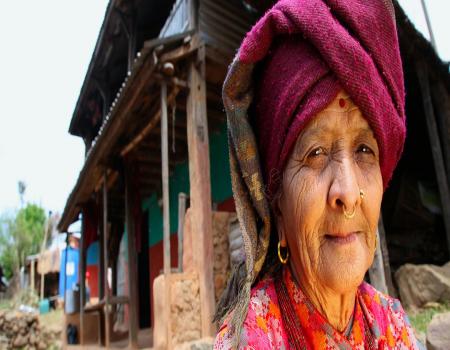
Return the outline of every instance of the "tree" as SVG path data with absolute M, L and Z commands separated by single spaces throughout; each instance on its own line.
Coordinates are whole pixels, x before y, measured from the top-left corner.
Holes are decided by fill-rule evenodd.
M 11 277 L 14 273 L 18 273 L 21 266 L 25 265 L 26 256 L 39 253 L 44 235 L 46 216 L 43 208 L 35 204 L 28 204 L 20 209 L 14 217 L 5 217 L 1 220 L 0 229 L 0 263 L 4 270 L 5 277 Z

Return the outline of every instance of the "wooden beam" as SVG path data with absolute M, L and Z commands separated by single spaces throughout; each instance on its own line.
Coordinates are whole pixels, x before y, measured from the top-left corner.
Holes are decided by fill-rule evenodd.
M 126 164 L 125 169 L 125 214 L 127 234 L 128 267 L 129 287 L 129 349 L 138 349 L 138 307 L 137 276 L 137 258 L 136 254 L 135 231 L 133 212 L 133 200 L 131 190 L 131 175 L 129 171 L 130 164 Z
M 427 62 L 421 60 L 416 62 L 416 69 L 422 96 L 423 104 L 431 148 L 440 196 L 442 211 L 446 233 L 448 250 L 450 254 L 450 201 L 448 179 L 445 169 L 444 160 L 442 152 L 439 134 L 434 113 L 430 90 Z
M 159 121 L 161 117 L 161 109 L 158 109 L 155 113 L 149 120 L 147 124 L 135 138 L 123 148 L 120 154 L 123 158 L 126 155 L 145 139 L 145 138 L 155 127 Z M 176 86 L 166 100 L 168 104 L 172 103 L 176 97 L 179 91 L 179 90 Z
M 108 275 L 108 209 L 108 181 L 107 172 L 105 169 L 103 177 L 103 186 L 102 190 L 103 198 L 103 224 L 102 241 L 101 243 L 103 251 L 103 261 L 102 265 L 103 269 L 103 273 L 102 275 L 103 279 L 101 282 L 103 286 L 103 294 L 100 298 L 104 298 L 105 332 L 105 346 L 108 350 L 110 346 L 110 327 L 109 304 Z
M 190 199 L 192 215 L 193 248 L 195 254 L 195 263 L 199 276 L 201 308 L 201 337 L 214 337 L 216 328 L 212 321 L 215 310 L 215 302 L 213 276 L 213 257 L 212 224 L 211 192 L 210 173 L 209 145 L 206 102 L 205 63 L 204 45 L 199 50 L 197 60 L 190 63 L 189 68 L 189 80 L 190 90 L 187 103 L 187 123 L 190 183 Z

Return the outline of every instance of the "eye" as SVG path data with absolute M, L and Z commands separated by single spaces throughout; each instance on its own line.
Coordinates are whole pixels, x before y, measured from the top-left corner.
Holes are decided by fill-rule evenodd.
M 372 149 L 368 146 L 364 144 L 360 144 L 362 145 L 358 146 L 357 153 L 370 154 L 374 155 L 374 153 Z
M 321 155 L 326 155 L 326 152 L 324 148 L 322 147 L 318 147 L 314 149 L 308 154 L 308 158 L 313 158 L 317 157 Z

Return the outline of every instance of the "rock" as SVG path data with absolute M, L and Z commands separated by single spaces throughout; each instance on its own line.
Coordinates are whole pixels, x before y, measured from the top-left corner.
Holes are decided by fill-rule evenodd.
M 446 350 L 450 349 L 450 312 L 434 315 L 427 329 L 427 336 L 426 334 L 427 342 L 427 350 Z
M 422 307 L 425 309 L 439 309 L 441 306 L 442 305 L 436 302 L 428 302 Z
M 24 346 L 28 344 L 28 336 L 19 334 L 13 339 L 12 344 L 12 346 L 18 348 L 24 347 Z
M 174 347 L 174 350 L 209 350 L 213 349 L 214 339 L 212 338 L 204 338 L 197 340 L 183 343 Z
M 395 275 L 401 300 L 404 307 L 408 309 L 413 309 L 424 305 L 429 302 L 444 302 L 450 300 L 450 262 L 442 266 L 428 265 L 420 265 L 406 264 L 399 268 Z

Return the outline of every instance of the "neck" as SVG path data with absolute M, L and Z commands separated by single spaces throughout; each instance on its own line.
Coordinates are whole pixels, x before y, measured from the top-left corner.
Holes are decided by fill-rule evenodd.
M 354 311 L 356 295 L 356 290 L 348 292 L 339 293 L 321 284 L 317 279 L 311 278 L 305 278 L 304 274 L 299 274 L 296 270 L 292 263 L 290 265 L 293 277 L 298 284 L 317 310 L 319 311 L 334 328 L 340 332 L 344 332 Z

